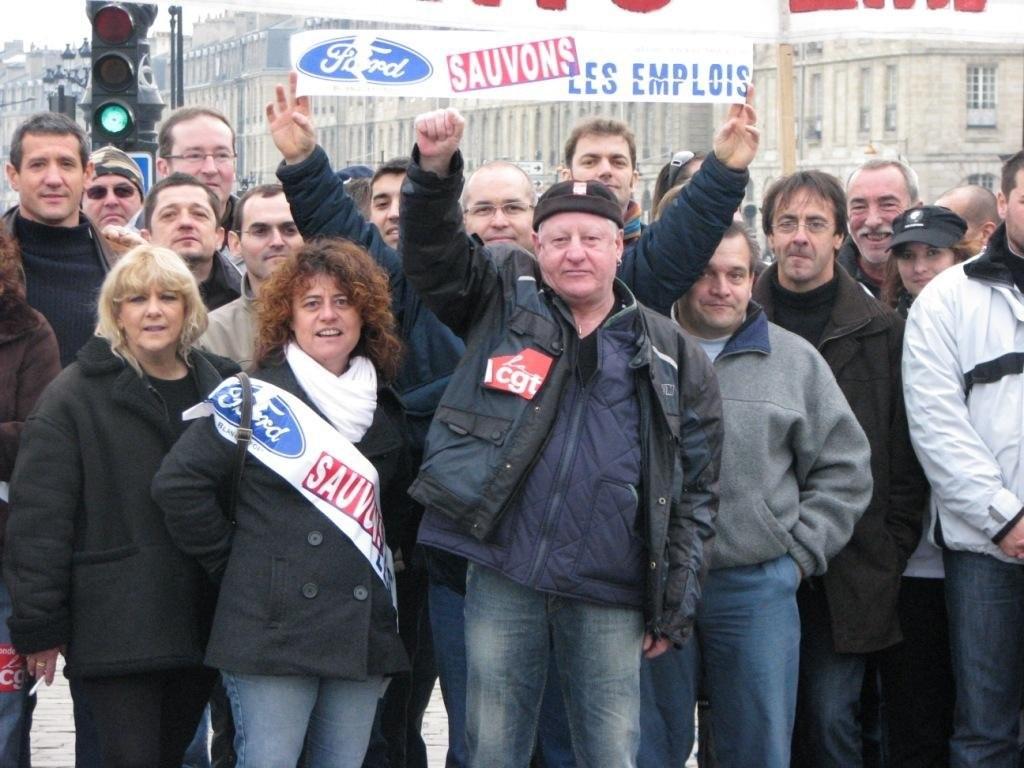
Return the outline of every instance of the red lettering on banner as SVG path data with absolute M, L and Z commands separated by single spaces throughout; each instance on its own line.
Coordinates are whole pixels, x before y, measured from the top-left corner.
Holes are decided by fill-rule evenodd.
M 553 362 L 551 357 L 532 349 L 527 349 L 516 355 L 494 357 L 488 360 L 483 383 L 486 387 L 515 394 L 531 401 L 544 382 Z
M 16 692 L 22 690 L 25 680 L 24 657 L 18 654 L 12 644 L 0 644 L 0 694 Z
M 811 12 L 826 10 L 846 10 L 858 8 L 858 0 L 789 0 L 789 10 L 793 13 Z M 986 7 L 987 0 L 953 0 L 953 10 L 960 12 L 983 12 Z M 861 0 L 861 7 L 872 9 L 885 9 L 887 0 Z M 912 9 L 915 4 L 915 0 L 891 0 L 893 9 L 902 10 Z M 927 0 L 927 8 L 931 10 L 948 8 L 950 0 Z
M 330 454 L 323 451 L 303 480 L 302 486 L 357 522 L 371 537 L 372 546 L 377 553 L 383 549 L 382 527 L 380 523 L 380 513 L 377 506 L 372 482 Z
M 453 90 L 458 92 L 471 91 L 573 76 L 578 74 L 579 68 L 573 37 L 562 37 L 553 39 L 454 54 L 447 57 L 450 83 Z
M 672 0 L 612 0 L 613 3 L 624 10 L 632 12 L 645 13 L 663 8 L 669 4 Z M 555 10 L 562 11 L 566 9 L 568 0 L 536 0 L 537 7 L 543 10 Z M 502 0 L 472 0 L 475 5 L 490 7 L 500 7 Z

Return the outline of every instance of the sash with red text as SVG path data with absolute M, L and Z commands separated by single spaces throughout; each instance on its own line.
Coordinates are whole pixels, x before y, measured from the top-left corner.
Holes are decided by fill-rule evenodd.
M 253 379 L 252 439 L 247 450 L 251 455 L 294 487 L 344 535 L 355 545 L 390 592 L 393 606 L 397 607 L 392 554 L 386 543 L 380 505 L 379 477 L 373 464 L 330 424 L 296 396 L 270 383 Z M 241 418 L 242 388 L 236 377 L 226 380 L 201 404 L 183 414 L 186 419 L 212 414 L 218 434 L 234 444 Z

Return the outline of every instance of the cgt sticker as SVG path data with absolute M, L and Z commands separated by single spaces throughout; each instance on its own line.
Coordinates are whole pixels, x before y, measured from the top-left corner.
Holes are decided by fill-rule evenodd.
M 25 681 L 25 670 L 24 657 L 18 654 L 12 644 L 0 644 L 0 694 L 21 691 Z
M 489 388 L 512 393 L 531 401 L 544 383 L 554 358 L 532 349 L 526 349 L 520 353 L 510 356 L 496 356 L 488 360 L 483 385 Z

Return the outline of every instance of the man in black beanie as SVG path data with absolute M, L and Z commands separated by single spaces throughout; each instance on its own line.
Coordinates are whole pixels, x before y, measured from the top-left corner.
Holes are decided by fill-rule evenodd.
M 669 319 L 641 305 L 615 272 L 623 255 L 623 210 L 614 194 L 602 182 L 570 180 L 555 185 L 538 201 L 534 214 L 534 254 L 515 244 L 484 245 L 467 239 L 457 193 L 461 178 L 452 164 L 465 121 L 453 110 L 439 110 L 416 119 L 416 146 L 402 192 L 401 238 L 405 275 L 438 318 L 466 340 L 466 352 L 452 376 L 427 435 L 422 468 L 409 494 L 425 507 L 418 541 L 468 559 L 465 605 L 467 663 L 467 741 L 469 765 L 494 768 L 526 766 L 533 745 L 550 654 L 555 654 L 578 765 L 634 765 L 639 739 L 639 671 L 641 654 L 653 657 L 688 638 L 699 594 L 706 542 L 713 534 L 721 435 L 721 402 L 708 359 Z M 451 186 L 442 196 L 426 190 Z

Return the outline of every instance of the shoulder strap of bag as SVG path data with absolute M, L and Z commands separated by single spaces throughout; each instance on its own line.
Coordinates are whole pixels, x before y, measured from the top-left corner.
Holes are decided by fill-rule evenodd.
M 253 394 L 250 379 L 244 372 L 238 372 L 237 378 L 242 388 L 242 404 L 240 418 L 240 424 L 236 432 L 236 450 L 229 512 L 231 521 L 235 522 L 235 512 L 240 484 L 244 469 L 245 460 L 252 433 L 251 425 L 252 421 Z

